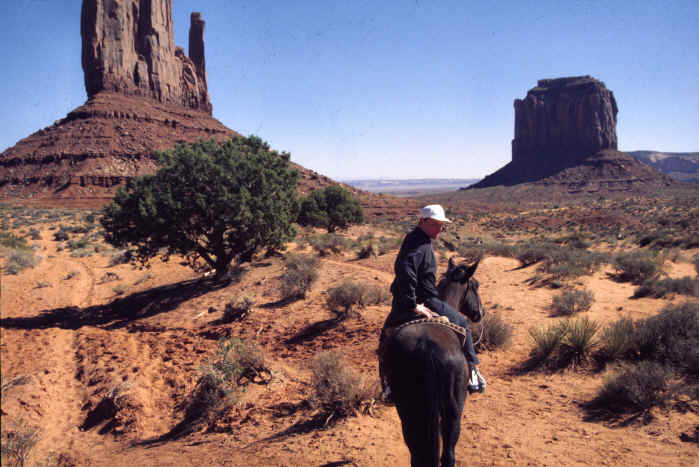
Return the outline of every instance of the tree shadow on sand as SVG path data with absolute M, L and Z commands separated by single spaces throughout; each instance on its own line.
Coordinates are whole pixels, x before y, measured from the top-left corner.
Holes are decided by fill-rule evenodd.
M 119 298 L 110 303 L 82 308 L 72 306 L 40 311 L 36 316 L 16 318 L 6 318 L 0 319 L 0 327 L 7 329 L 35 329 L 58 328 L 75 330 L 85 326 L 101 326 L 107 329 L 117 329 L 126 326 L 135 321 L 173 310 L 182 303 L 205 294 L 228 286 L 232 280 L 217 281 L 207 278 L 200 278 L 161 286 L 133 294 L 123 298 Z

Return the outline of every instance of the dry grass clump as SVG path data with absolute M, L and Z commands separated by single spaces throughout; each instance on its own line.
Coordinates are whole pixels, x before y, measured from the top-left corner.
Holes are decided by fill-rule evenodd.
M 40 261 L 40 257 L 36 256 L 33 251 L 17 249 L 10 251 L 8 259 L 4 269 L 4 274 L 17 274 L 25 269 L 35 267 Z
M 565 279 L 579 277 L 593 272 L 602 264 L 608 261 L 605 255 L 589 251 L 584 248 L 575 248 L 576 243 L 569 245 L 561 245 L 555 242 L 548 240 L 535 239 L 530 241 L 518 242 L 513 248 L 514 255 L 525 267 L 540 262 L 540 269 L 545 273 L 549 274 L 555 279 Z
M 585 317 L 569 319 L 545 328 L 533 328 L 529 331 L 533 346 L 530 353 L 529 367 L 536 367 L 544 365 L 551 369 L 582 366 L 588 362 L 597 344 L 595 336 L 600 327 L 598 323 Z
M 304 298 L 312 286 L 319 276 L 318 269 L 320 262 L 319 258 L 313 255 L 301 254 L 289 254 L 285 260 L 285 270 L 282 279 L 282 296 L 287 299 Z
M 388 302 L 390 298 L 390 294 L 386 287 L 378 286 L 357 281 L 347 280 L 327 291 L 327 302 L 330 309 L 336 311 L 348 313 L 356 306 L 363 307 L 372 305 L 376 305 Z
M 673 392 L 670 388 L 669 383 L 672 373 L 665 367 L 654 362 L 642 361 L 637 364 L 625 367 L 620 371 L 607 376 L 596 398 L 587 405 L 592 408 L 616 412 L 623 412 L 628 410 L 646 412 L 654 406 L 664 406 L 668 400 L 672 398 Z
M 576 313 L 589 311 L 595 300 L 592 292 L 586 289 L 565 289 L 558 295 L 553 297 L 553 301 L 552 305 L 555 312 L 560 315 L 571 315 Z
M 668 295 L 672 295 L 677 294 L 691 296 L 699 296 L 699 280 L 686 276 L 681 278 L 649 279 L 643 282 L 634 292 L 634 298 L 647 297 L 662 298 Z
M 271 374 L 265 365 L 265 356 L 261 346 L 235 338 L 223 339 L 219 340 L 217 349 L 213 357 L 200 367 L 200 374 L 194 391 L 186 403 L 186 412 L 185 419 L 192 423 L 201 420 L 210 420 L 212 415 L 235 403 L 237 399 L 236 390 L 245 380 L 256 382 L 268 382 Z
M 223 315 L 222 320 L 225 323 L 229 323 L 234 321 L 243 319 L 249 315 L 255 302 L 249 297 L 245 296 L 241 298 L 234 298 L 226 304 Z
M 337 350 L 317 354 L 311 364 L 311 383 L 313 392 L 309 400 L 312 406 L 328 416 L 326 423 L 332 418 L 352 416 L 361 411 L 369 411 L 373 403 L 378 397 L 380 391 L 377 381 L 370 381 L 347 364 L 342 357 L 342 352 Z
M 657 315 L 646 319 L 635 321 L 624 319 L 611 324 L 604 331 L 597 357 L 603 363 L 620 360 L 626 363 L 620 372 L 615 373 L 605 381 L 596 398 L 589 403 L 589 408 L 611 412 L 632 411 L 647 413 L 650 408 L 663 405 L 678 394 L 685 393 L 695 400 L 699 395 L 699 306 L 694 303 L 685 303 L 680 305 L 668 305 Z M 670 386 L 669 381 L 682 380 L 676 386 Z
M 22 420 L 12 420 L 3 416 L 0 451 L 3 460 L 2 465 L 13 466 L 21 466 L 28 465 L 28 461 L 32 451 L 40 438 L 38 427 L 30 425 Z
M 699 253 L 693 255 L 692 260 L 691 260 L 697 274 L 698 276 L 699 274 Z
M 128 250 L 119 250 L 110 257 L 109 264 L 110 267 L 115 266 L 121 264 L 126 264 L 130 262 L 132 258 L 132 252 Z
M 314 250 L 315 250 L 322 256 L 326 256 L 332 254 L 339 254 L 348 248 L 350 242 L 344 237 L 340 235 L 332 233 L 308 237 L 308 242 Z
M 613 266 L 620 281 L 629 281 L 634 284 L 639 285 L 645 281 L 657 277 L 662 271 L 662 265 L 658 256 L 651 251 L 643 250 L 637 250 L 618 254 L 613 261 Z
M 471 325 L 473 337 L 477 341 L 475 345 L 478 350 L 493 350 L 499 348 L 506 348 L 509 344 L 511 340 L 513 332 L 513 328 L 511 324 L 506 323 L 498 313 L 487 313 L 482 320 Z

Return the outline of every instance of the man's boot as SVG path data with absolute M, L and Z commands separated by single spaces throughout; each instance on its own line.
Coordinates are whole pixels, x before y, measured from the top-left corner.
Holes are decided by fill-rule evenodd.
M 481 374 L 477 366 L 473 364 L 469 363 L 470 371 L 470 376 L 468 384 L 468 390 L 470 393 L 477 392 L 483 393 L 485 390 L 487 385 L 486 381 Z

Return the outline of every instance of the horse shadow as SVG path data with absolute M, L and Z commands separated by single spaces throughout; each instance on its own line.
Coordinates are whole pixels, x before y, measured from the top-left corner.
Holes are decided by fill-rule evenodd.
M 76 330 L 86 326 L 101 326 L 108 330 L 122 328 L 136 321 L 167 312 L 171 311 L 184 302 L 227 286 L 231 283 L 230 279 L 216 281 L 208 278 L 198 278 L 165 285 L 132 294 L 123 298 L 118 298 L 110 303 L 81 308 L 74 306 L 64 307 L 40 311 L 38 315 L 28 317 L 8 318 L 0 319 L 0 328 L 11 329 L 39 329 L 56 328 Z

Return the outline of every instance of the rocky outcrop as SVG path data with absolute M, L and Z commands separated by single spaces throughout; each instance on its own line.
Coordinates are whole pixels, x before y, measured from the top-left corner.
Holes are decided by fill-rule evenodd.
M 638 163 L 635 159 L 617 151 L 616 118 L 618 109 L 613 93 L 605 87 L 604 83 L 589 76 L 539 80 L 536 87 L 528 91 L 526 98 L 515 100 L 515 136 L 512 142 L 512 162 L 468 188 L 481 188 L 500 185 L 510 186 L 525 183 L 534 183 L 557 187 L 571 192 L 609 190 L 613 191 L 630 189 L 639 185 L 664 186 L 672 184 L 671 179 Z
M 166 104 L 179 105 L 211 114 L 212 108 L 207 89 L 203 42 L 204 22 L 198 13 L 192 13 L 190 29 L 190 57 L 186 56 L 181 48 L 175 47 L 172 17 L 172 0 L 83 0 L 81 15 L 82 59 L 86 91 L 89 98 L 103 91 L 114 92 L 129 96 L 149 97 Z
M 581 159 L 605 149 L 617 149 L 616 120 L 618 109 L 613 93 L 606 88 L 604 83 L 589 76 L 539 80 L 536 87 L 528 91 L 527 96 L 523 99 L 516 99 L 514 103 L 515 113 L 515 136 L 512 142 L 512 161 L 517 162 L 538 162 L 542 157 L 556 157 L 563 158 L 570 162 Z

